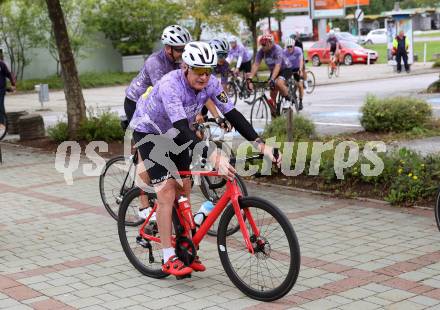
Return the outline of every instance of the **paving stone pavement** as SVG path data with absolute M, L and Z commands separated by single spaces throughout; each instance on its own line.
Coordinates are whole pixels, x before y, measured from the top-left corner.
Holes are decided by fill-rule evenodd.
M 208 268 L 206 272 L 194 274 L 192 278 L 178 281 L 171 277 L 159 280 L 143 276 L 129 263 L 123 252 L 118 239 L 116 223 L 105 211 L 100 200 L 97 177 L 84 176 L 81 169 L 88 161 L 82 158 L 79 171 L 75 173 L 73 185 L 66 185 L 62 175 L 55 170 L 53 154 L 40 153 L 33 150 L 2 144 L 3 162 L 0 166 L 0 292 L 0 309 L 272 309 L 440 309 L 440 236 L 431 210 L 396 208 L 386 204 L 353 200 L 335 199 L 325 196 L 253 184 L 247 184 L 251 193 L 272 201 L 284 211 L 292 223 L 298 236 L 302 258 L 301 270 L 296 284 L 287 296 L 275 302 L 263 303 L 246 297 L 230 282 L 222 268 L 214 242 L 203 241 L 200 254 Z M 198 205 L 195 197 L 192 204 Z

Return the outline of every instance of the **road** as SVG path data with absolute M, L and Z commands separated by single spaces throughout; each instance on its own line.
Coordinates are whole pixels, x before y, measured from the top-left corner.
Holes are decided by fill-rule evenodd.
M 305 97 L 304 102 L 305 108 L 302 114 L 311 118 L 316 123 L 318 134 L 333 134 L 347 131 L 360 130 L 359 111 L 367 94 L 372 93 L 380 97 L 403 95 L 415 95 L 427 88 L 429 84 L 438 79 L 438 73 L 417 75 L 409 75 L 403 74 L 399 77 L 353 82 L 346 82 L 328 85 L 320 85 L 316 87 L 314 93 Z M 108 110 L 117 111 L 120 115 L 124 113 L 122 105 L 124 98 L 126 86 L 111 87 L 90 89 L 83 90 L 87 106 L 96 112 L 98 110 Z M 61 120 L 66 119 L 65 114 L 66 106 L 63 91 L 55 91 L 50 93 L 50 102 L 44 103 L 44 107 L 51 111 L 36 111 L 43 115 L 46 127 L 51 126 Z M 40 104 L 37 100 L 38 97 L 36 93 L 8 96 L 6 100 L 6 111 L 29 110 L 34 111 L 40 109 Z M 353 66 L 348 68 L 344 67 L 341 70 L 341 76 L 336 80 L 341 82 L 353 75 L 357 75 L 364 71 L 368 75 L 380 70 L 380 66 Z M 313 69 L 319 83 L 325 83 L 328 79 L 325 75 L 326 70 L 325 66 Z M 236 107 L 249 119 L 250 117 L 250 106 L 243 102 L 239 101 Z M 440 112 L 440 95 L 429 97 L 437 116 Z
M 424 90 L 433 82 L 438 78 L 438 74 L 428 74 L 424 75 L 411 76 L 403 75 L 399 78 L 385 79 L 378 79 L 374 81 L 366 81 L 317 86 L 311 95 L 306 95 L 304 102 L 304 110 L 302 114 L 311 118 L 317 126 L 317 130 L 319 134 L 333 134 L 348 131 L 356 131 L 361 129 L 359 118 L 361 115 L 359 111 L 368 93 L 381 97 L 416 95 L 426 97 L 417 93 Z M 433 106 L 435 115 L 440 116 L 440 97 L 438 94 L 436 98 L 431 96 L 427 98 Z M 242 102 L 237 105 L 239 110 L 247 116 L 250 116 L 250 106 Z

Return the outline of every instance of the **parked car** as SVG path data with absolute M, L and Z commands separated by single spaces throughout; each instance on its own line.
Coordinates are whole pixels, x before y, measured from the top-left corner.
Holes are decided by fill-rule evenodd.
M 370 55 L 370 63 L 372 64 L 376 62 L 379 56 L 377 52 L 373 50 L 367 49 L 354 42 L 346 41 L 340 41 L 341 46 L 340 57 L 340 61 L 346 65 L 351 65 L 355 63 L 367 63 L 368 55 Z M 329 63 L 330 57 L 330 53 L 328 45 L 326 41 L 318 41 L 312 45 L 308 51 L 308 59 L 314 66 L 318 66 L 323 63 Z
M 338 40 L 349 41 L 356 43 L 361 43 L 359 37 L 357 37 L 348 32 L 336 32 L 335 34 Z M 328 39 L 328 34 L 327 37 Z
M 371 30 L 366 36 L 364 39 L 364 43 L 367 44 L 375 44 L 386 43 L 387 41 L 387 34 L 386 29 L 374 29 L 376 30 Z

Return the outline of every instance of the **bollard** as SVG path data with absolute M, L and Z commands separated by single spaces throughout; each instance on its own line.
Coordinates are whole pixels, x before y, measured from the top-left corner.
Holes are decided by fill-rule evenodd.
M 424 46 L 424 65 L 426 65 L 426 61 L 427 49 L 427 44 L 425 41 Z

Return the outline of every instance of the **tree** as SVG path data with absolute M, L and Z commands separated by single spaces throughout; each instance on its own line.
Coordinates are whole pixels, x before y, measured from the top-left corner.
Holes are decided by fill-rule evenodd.
M 84 100 L 76 66 L 70 43 L 67 29 L 62 9 L 60 4 L 60 0 L 46 0 L 50 20 L 51 20 L 62 70 L 62 76 L 64 83 L 64 91 L 67 103 L 68 129 L 70 138 L 75 139 L 81 122 L 86 119 L 86 112 Z
M 254 59 L 257 51 L 257 22 L 262 19 L 271 15 L 271 13 L 275 6 L 276 0 L 236 0 L 232 1 L 222 0 L 218 0 L 220 5 L 223 5 L 226 11 L 239 15 L 243 17 L 252 34 L 253 48 L 254 54 L 253 52 Z
M 404 0 L 400 2 L 400 7 L 403 8 L 413 8 L 430 7 L 434 8 L 435 7 L 439 7 L 440 5 L 440 1 L 438 0 Z
M 101 31 L 111 40 L 115 48 L 123 55 L 147 54 L 152 52 L 155 42 L 159 39 L 164 28 L 169 25 L 176 24 L 180 18 L 183 11 L 181 5 L 170 0 L 107 0 L 102 3 L 100 7 L 100 15 L 96 17 Z
M 226 31 L 235 33 L 238 26 L 237 16 L 229 12 L 225 12 L 222 6 L 219 6 L 216 0 L 181 0 L 182 6 L 184 9 L 184 16 L 192 21 L 192 26 L 188 27 L 193 37 L 193 39 L 199 41 L 201 37 L 202 32 L 205 27 L 209 27 L 211 30 L 218 31 Z
M 1 3 L 0 26 L 0 40 L 5 46 L 11 62 L 11 71 L 16 73 L 18 79 L 22 79 L 25 66 L 31 62 L 27 52 L 32 48 L 36 46 L 36 42 L 39 42 L 42 38 L 38 31 L 34 31 L 37 27 L 35 21 L 42 11 L 36 6 L 31 3 L 27 0 L 20 0 L 12 1 L 6 0 Z
M 379 14 L 382 12 L 392 10 L 394 6 L 394 1 L 386 0 L 370 0 L 370 5 L 364 7 L 364 11 L 366 15 L 375 14 Z
M 60 3 L 62 7 L 73 54 L 76 60 L 77 59 L 84 56 L 82 52 L 84 47 L 88 46 L 89 47 L 96 45 L 93 39 L 98 30 L 96 25 L 92 21 L 93 14 L 95 13 L 93 9 L 96 2 L 96 0 L 61 0 Z M 38 47 L 48 48 L 50 54 L 57 64 L 56 73 L 60 76 L 60 62 L 56 42 L 50 19 L 48 19 L 47 12 L 42 12 L 36 22 L 37 24 L 37 28 L 41 33 L 40 37 L 43 38 L 38 41 Z

